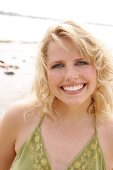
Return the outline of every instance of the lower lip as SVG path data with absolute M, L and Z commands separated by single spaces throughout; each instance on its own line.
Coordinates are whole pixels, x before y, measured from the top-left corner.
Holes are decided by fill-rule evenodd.
M 72 95 L 81 93 L 82 91 L 86 86 L 87 85 L 83 86 L 84 87 L 76 91 L 69 91 L 63 90 L 61 87 L 61 90 L 67 94 L 71 94 Z

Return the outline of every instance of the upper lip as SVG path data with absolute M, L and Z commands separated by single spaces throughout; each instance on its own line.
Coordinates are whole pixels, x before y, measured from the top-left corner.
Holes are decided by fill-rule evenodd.
M 72 87 L 82 85 L 87 84 L 85 83 L 76 83 L 72 84 L 65 84 L 60 87 Z

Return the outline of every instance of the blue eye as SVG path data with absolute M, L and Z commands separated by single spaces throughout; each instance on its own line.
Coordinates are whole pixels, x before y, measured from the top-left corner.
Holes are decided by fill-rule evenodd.
M 78 66 L 88 65 L 90 64 L 86 61 L 81 60 L 81 61 L 76 62 L 75 65 Z
M 64 67 L 64 64 L 56 64 L 51 67 L 52 69 L 56 68 L 60 68 Z

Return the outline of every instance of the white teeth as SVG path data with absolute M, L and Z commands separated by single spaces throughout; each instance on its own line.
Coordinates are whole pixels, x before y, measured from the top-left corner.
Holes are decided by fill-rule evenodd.
M 69 91 L 75 91 L 79 90 L 83 88 L 83 83 L 82 85 L 72 86 L 67 87 L 63 87 L 64 90 Z

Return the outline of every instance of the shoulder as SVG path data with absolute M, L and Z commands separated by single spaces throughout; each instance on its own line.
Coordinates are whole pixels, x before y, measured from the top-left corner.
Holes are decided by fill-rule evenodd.
M 112 117 L 108 119 L 99 120 L 97 123 L 98 129 L 101 134 L 103 134 L 103 138 L 104 136 L 105 138 L 110 140 L 108 141 L 113 143 L 113 117 Z
M 26 102 L 22 100 L 20 101 L 18 101 L 9 106 L 5 112 L 3 114 L 1 122 L 7 122 L 5 123 L 9 122 L 15 124 L 20 120 L 20 116 L 22 118 L 25 111 L 28 106 L 26 105 L 28 105 L 27 102 Z
M 113 117 L 106 119 L 101 121 L 101 127 L 105 135 L 111 139 L 112 141 L 113 139 Z
M 27 121 L 25 120 L 24 115 L 26 111 L 28 111 L 31 105 L 31 102 L 26 100 L 22 100 L 15 103 L 10 106 L 3 115 L 0 120 L 0 149 L 0 168 L 5 166 L 9 167 L 11 163 L 14 159 L 15 155 L 15 145 L 18 138 L 19 134 L 21 134 L 22 130 L 25 129 L 26 131 L 26 127 L 30 126 L 30 127 L 34 125 L 35 127 L 35 124 L 39 116 L 37 116 L 39 115 L 34 113 L 34 115 L 32 119 Z
M 5 131 L 6 129 L 7 131 L 6 130 L 7 134 L 9 130 L 10 131 L 14 130 L 13 131 L 13 136 L 14 138 L 14 134 L 16 139 L 16 135 L 19 130 L 23 125 L 26 121 L 25 120 L 25 113 L 29 112 L 28 111 L 30 112 L 31 101 L 29 100 L 22 100 L 17 102 L 16 102 L 9 106 L 7 110 L 4 112 L 2 117 L 0 121 L 0 128 Z M 34 118 L 36 116 L 37 118 L 38 114 L 34 113 L 34 114 Z
M 101 131 L 104 131 L 106 135 L 107 134 L 111 136 L 112 136 L 113 132 L 113 116 L 105 118 L 103 118 L 97 117 L 96 120 L 97 129 Z
M 113 117 L 110 117 L 112 118 L 102 120 L 98 120 L 97 123 L 97 129 L 100 142 L 100 143 L 102 146 L 103 152 L 104 150 L 105 156 L 107 161 L 110 160 L 108 161 L 112 163 L 109 163 L 113 165 Z

